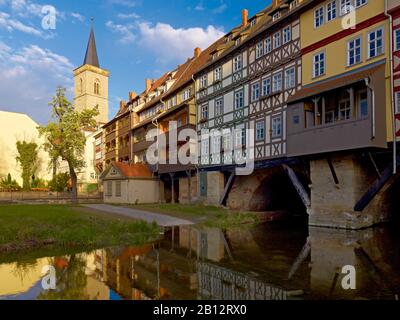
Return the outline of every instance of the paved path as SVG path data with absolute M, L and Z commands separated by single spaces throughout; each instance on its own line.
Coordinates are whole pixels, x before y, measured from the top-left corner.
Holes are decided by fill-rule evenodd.
M 114 214 L 129 217 L 138 220 L 142 220 L 151 223 L 155 221 L 159 226 L 166 227 L 188 225 L 193 225 L 194 223 L 190 221 L 181 219 L 166 215 L 149 212 L 135 209 L 131 208 L 108 205 L 100 204 L 88 204 L 83 206 L 88 208 L 104 212 Z

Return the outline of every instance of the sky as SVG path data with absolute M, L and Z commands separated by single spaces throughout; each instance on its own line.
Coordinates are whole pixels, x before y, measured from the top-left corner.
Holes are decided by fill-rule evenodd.
M 146 78 L 157 78 L 167 71 L 175 68 L 192 56 L 195 47 L 205 48 L 233 28 L 241 23 L 241 9 L 246 8 L 251 16 L 270 4 L 271 0 L 169 0 L 72 0 L 40 2 L 36 0 L 0 0 L 0 110 L 25 113 L 41 124 L 48 123 L 52 111 L 48 105 L 58 85 L 67 88 L 69 100 L 73 98 L 73 70 L 82 65 L 85 53 L 90 30 L 91 18 L 94 18 L 94 27 L 100 66 L 110 71 L 109 89 L 110 117 L 114 116 L 118 109 L 120 99 L 127 99 L 129 91 L 143 92 Z M 49 4 L 56 9 L 55 25 L 46 24 L 49 20 L 43 20 L 50 11 L 44 11 Z

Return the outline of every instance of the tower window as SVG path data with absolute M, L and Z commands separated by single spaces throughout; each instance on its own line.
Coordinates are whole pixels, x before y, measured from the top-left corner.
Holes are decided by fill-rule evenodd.
M 98 95 L 100 94 L 100 83 L 98 79 L 96 79 L 94 85 L 94 93 Z
M 79 87 L 79 92 L 82 93 L 83 91 L 83 82 L 82 78 L 80 78 Z

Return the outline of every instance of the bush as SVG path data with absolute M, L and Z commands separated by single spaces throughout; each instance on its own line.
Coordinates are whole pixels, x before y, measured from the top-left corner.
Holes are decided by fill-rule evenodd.
M 14 178 L 13 180 L 10 173 L 9 172 L 8 176 L 0 181 L 0 187 L 2 190 L 9 191 L 20 191 L 21 189 L 21 188 Z
M 89 193 L 93 193 L 98 192 L 98 184 L 88 184 L 86 188 L 86 192 Z
M 49 184 L 49 189 L 54 192 L 64 192 L 68 187 L 68 183 L 70 179 L 70 177 L 68 173 L 60 173 L 56 175 L 56 176 Z
M 48 187 L 48 182 L 42 179 L 36 178 L 38 179 L 33 179 L 31 184 L 31 188 L 34 189 L 47 189 Z

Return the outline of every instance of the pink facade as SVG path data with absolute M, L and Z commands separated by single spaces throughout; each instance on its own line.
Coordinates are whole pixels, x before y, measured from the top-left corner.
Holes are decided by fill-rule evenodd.
M 394 68 L 393 72 L 394 76 L 394 81 L 395 101 L 397 113 L 396 116 L 396 122 L 397 136 L 400 137 L 400 0 L 389 0 L 388 3 L 389 8 L 389 12 L 393 18 L 393 50 Z

